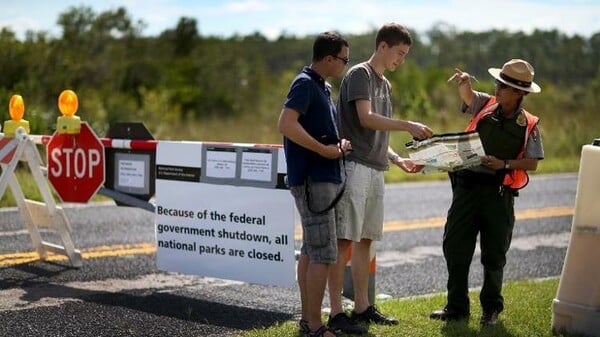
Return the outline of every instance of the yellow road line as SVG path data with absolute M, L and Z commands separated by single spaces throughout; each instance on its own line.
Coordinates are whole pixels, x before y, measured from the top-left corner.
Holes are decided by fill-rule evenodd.
M 445 225 L 446 217 L 437 217 L 433 218 L 408 221 L 396 221 L 386 222 L 384 225 L 384 232 L 395 231 L 408 230 L 443 227 Z M 521 211 L 515 214 L 516 220 L 527 220 L 532 219 L 565 216 L 569 216 L 573 215 L 573 207 L 549 207 L 551 208 L 531 209 Z
M 131 255 L 152 254 L 156 252 L 156 243 L 139 243 L 137 244 L 132 244 L 92 247 L 81 250 L 83 259 L 88 259 L 108 257 L 115 257 Z M 434 217 L 425 219 L 404 221 L 392 221 L 384 223 L 384 231 L 386 232 L 443 227 L 445 222 L 445 217 Z M 573 216 L 573 207 L 548 207 L 550 208 L 532 209 L 521 211 L 516 214 L 516 219 L 519 220 L 565 216 Z M 39 255 L 34 251 L 31 252 L 24 252 L 4 254 L 0 254 L 0 268 L 40 261 Z M 45 261 L 55 262 L 68 260 L 67 256 L 49 253 Z M 301 239 L 301 232 L 296 225 L 295 240 Z
M 105 257 L 113 257 L 144 254 L 151 254 L 156 252 L 156 243 L 140 243 L 138 244 L 103 246 L 92 247 L 81 250 L 82 258 L 85 259 L 89 259 Z M 0 254 L 0 267 L 5 267 L 39 261 L 40 259 L 39 255 L 34 251 L 30 252 L 25 252 L 6 254 Z M 49 253 L 45 261 L 54 262 L 69 260 L 67 256 Z
M 391 221 L 384 223 L 384 232 L 434 228 L 439 228 L 444 226 L 447 217 L 433 217 L 424 219 L 408 220 Z M 530 219 L 554 217 L 565 216 L 573 216 L 573 207 L 550 207 L 546 208 L 531 209 L 520 211 L 515 214 L 516 220 L 526 220 Z M 295 232 L 295 239 L 299 241 L 302 237 L 301 229 L 298 225 Z

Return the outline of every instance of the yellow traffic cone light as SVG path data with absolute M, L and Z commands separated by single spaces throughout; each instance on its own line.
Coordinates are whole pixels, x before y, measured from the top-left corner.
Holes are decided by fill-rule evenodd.
M 74 115 L 78 108 L 78 99 L 76 94 L 71 90 L 65 90 L 59 95 L 58 102 L 58 106 L 63 116 L 59 116 L 57 119 L 57 132 L 60 134 L 79 134 L 81 129 L 81 122 L 80 117 Z
M 19 127 L 23 127 L 27 134 L 31 133 L 30 132 L 29 122 L 23 119 L 25 109 L 24 102 L 23 98 L 19 95 L 13 95 L 9 102 L 9 111 L 11 119 L 4 122 L 4 131 L 5 137 L 10 138 L 14 138 L 16 131 Z

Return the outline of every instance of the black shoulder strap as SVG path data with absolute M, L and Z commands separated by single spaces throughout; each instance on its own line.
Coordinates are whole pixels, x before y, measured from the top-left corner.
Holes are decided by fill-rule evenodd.
M 311 212 L 319 215 L 324 214 L 334 208 L 341 198 L 345 190 L 347 178 L 345 167 L 345 156 L 342 151 L 342 161 L 343 165 L 342 169 L 344 173 L 344 179 L 342 183 L 342 186 L 336 196 L 332 201 L 325 209 L 321 210 L 314 210 L 311 205 L 310 196 L 310 191 L 309 182 L 310 181 L 306 180 L 305 185 L 305 192 L 307 203 L 308 208 Z

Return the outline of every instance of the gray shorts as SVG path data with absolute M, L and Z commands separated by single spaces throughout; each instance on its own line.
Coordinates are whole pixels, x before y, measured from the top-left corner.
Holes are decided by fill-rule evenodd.
M 345 165 L 347 177 L 347 182 L 346 189 L 336 208 L 337 216 L 337 238 L 351 240 L 357 242 L 363 239 L 369 239 L 375 241 L 381 241 L 383 230 L 383 218 L 384 178 L 384 172 L 370 168 L 364 165 L 351 161 L 347 161 Z
M 293 196 L 301 219 L 303 235 L 301 253 L 308 255 L 311 263 L 334 264 L 337 259 L 337 239 L 335 234 L 336 228 L 336 224 L 335 207 L 323 214 L 313 213 L 308 207 L 306 195 L 305 185 L 289 187 Z M 335 198 L 341 185 L 333 183 L 310 183 L 310 204 L 313 211 L 319 211 L 325 209 Z

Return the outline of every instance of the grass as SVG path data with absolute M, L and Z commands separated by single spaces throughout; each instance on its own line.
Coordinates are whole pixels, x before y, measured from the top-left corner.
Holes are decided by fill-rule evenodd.
M 418 337 L 434 337 L 438 336 L 451 337 L 474 337 L 478 336 L 495 337 L 541 337 L 545 336 L 576 337 L 584 337 L 580 334 L 561 332 L 556 334 L 552 334 L 552 302 L 555 297 L 558 285 L 558 278 L 551 279 L 519 281 L 506 283 L 502 292 L 505 298 L 505 311 L 501 314 L 498 325 L 490 327 L 480 327 L 479 320 L 481 310 L 478 301 L 479 291 L 471 291 L 471 319 L 467 322 L 458 322 L 446 323 L 428 319 L 430 311 L 443 307 L 445 303 L 445 294 L 441 293 L 430 296 L 422 296 L 413 298 L 395 299 L 384 301 L 378 304 L 379 308 L 385 313 L 399 318 L 401 324 L 393 327 L 370 325 L 368 336 L 374 336 L 399 337 L 403 336 Z M 240 333 L 238 337 L 300 337 L 296 322 L 289 321 L 270 327 Z
M 42 200 L 40 191 L 36 184 L 35 180 L 31 175 L 29 169 L 22 168 L 18 168 L 15 172 L 16 177 L 19 182 L 19 185 L 25 196 L 28 199 L 40 201 Z M 4 194 L 0 200 L 0 207 L 7 207 L 16 205 L 10 186 L 6 185 L 6 189 Z M 1 168 L 0 172 L 2 172 Z

